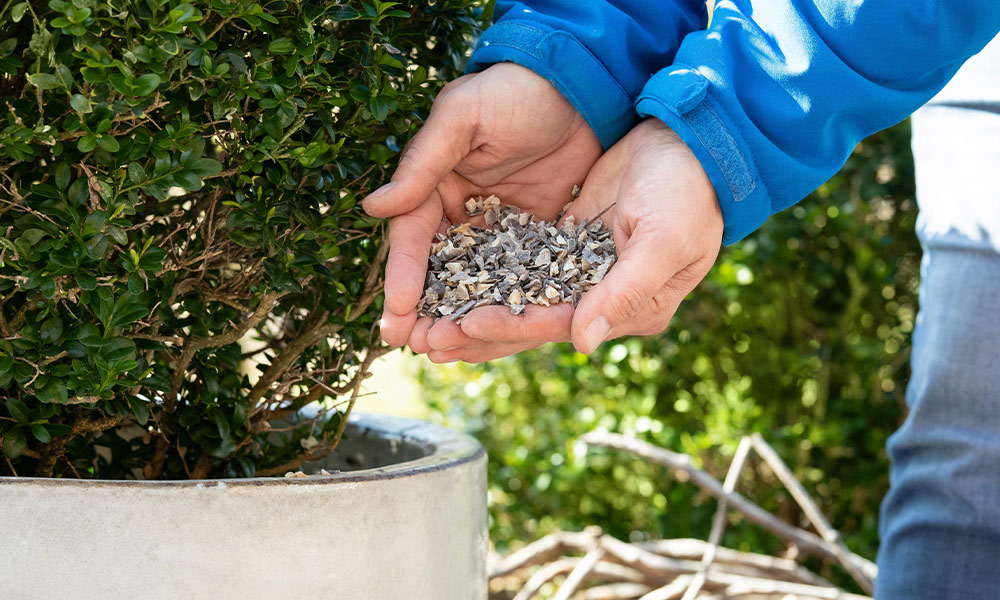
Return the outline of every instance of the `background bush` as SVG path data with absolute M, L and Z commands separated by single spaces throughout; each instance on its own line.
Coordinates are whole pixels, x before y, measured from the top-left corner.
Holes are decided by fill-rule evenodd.
M 589 358 L 563 343 L 481 366 L 424 367 L 421 377 L 428 398 L 444 422 L 473 431 L 490 452 L 491 537 L 501 550 L 561 528 L 576 530 L 595 523 L 621 538 L 707 536 L 716 504 L 690 484 L 676 481 L 670 474 L 621 454 L 588 451 L 574 438 L 597 427 L 634 435 L 692 455 L 721 480 L 740 437 L 758 430 L 778 449 L 856 551 L 873 559 L 877 545 L 876 519 L 880 500 L 889 485 L 884 443 L 902 418 L 919 269 L 919 248 L 912 232 L 916 215 L 908 131 L 905 124 L 872 137 L 859 146 L 842 171 L 803 203 L 778 215 L 746 241 L 724 250 L 711 274 L 681 306 L 668 331 L 660 337 L 623 339 L 605 344 Z M 793 523 L 808 524 L 765 467 L 744 476 L 740 490 Z M 781 550 L 777 539 L 746 524 L 728 529 L 725 542 L 731 546 L 767 552 Z
M 381 228 L 356 207 L 357 199 L 385 180 L 395 155 L 425 114 L 440 83 L 455 77 L 484 11 L 472 0 L 426 2 L 238 0 L 0 0 L 0 396 L 1 474 L 53 476 L 170 478 L 277 474 L 328 451 L 337 439 L 341 418 L 306 423 L 267 439 L 272 420 L 292 415 L 309 400 L 336 399 L 341 410 L 376 350 L 373 329 L 380 302 Z M 253 347 L 236 343 L 247 334 L 258 341 Z

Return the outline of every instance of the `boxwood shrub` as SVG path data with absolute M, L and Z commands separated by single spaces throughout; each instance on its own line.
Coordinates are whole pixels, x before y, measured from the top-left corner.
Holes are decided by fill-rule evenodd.
M 377 333 L 384 245 L 380 223 L 362 213 L 357 200 L 386 179 L 398 151 L 422 120 L 440 83 L 456 76 L 485 9 L 475 0 L 325 2 L 309 0 L 0 0 L 0 474 L 92 478 L 189 478 L 280 474 L 332 450 L 373 357 L 381 353 Z M 302 406 L 320 400 L 329 419 L 301 417 Z

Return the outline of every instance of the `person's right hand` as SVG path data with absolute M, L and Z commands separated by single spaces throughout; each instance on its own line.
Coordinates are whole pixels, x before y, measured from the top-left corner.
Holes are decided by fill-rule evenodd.
M 462 335 L 460 326 L 444 318 L 431 329 L 430 318 L 417 319 L 417 309 L 423 290 L 431 244 L 445 217 L 452 223 L 482 220 L 466 216 L 464 202 L 471 196 L 496 194 L 504 204 L 515 205 L 541 219 L 552 220 L 570 199 L 573 185 L 582 183 L 603 150 L 594 132 L 569 102 L 546 80 L 527 68 L 504 62 L 449 83 L 439 95 L 425 124 L 404 150 L 391 182 L 372 193 L 362 203 L 367 214 L 389 219 L 389 251 L 385 279 L 385 301 L 381 327 L 382 340 L 391 345 L 408 344 L 414 352 L 425 353 L 436 347 L 435 338 L 470 348 L 491 343 Z

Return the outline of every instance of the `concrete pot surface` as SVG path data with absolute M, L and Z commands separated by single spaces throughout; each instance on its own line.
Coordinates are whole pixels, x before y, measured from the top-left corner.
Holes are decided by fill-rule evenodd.
M 487 533 L 485 452 L 474 438 L 419 421 L 364 414 L 350 424 L 347 437 L 328 461 L 304 467 L 305 473 L 343 469 L 329 476 L 182 481 L 97 481 L 0 477 L 0 598 L 11 600 L 45 598 L 76 600 L 170 599 L 483 600 L 487 595 L 486 571 Z M 350 464 L 370 467 L 347 471 Z

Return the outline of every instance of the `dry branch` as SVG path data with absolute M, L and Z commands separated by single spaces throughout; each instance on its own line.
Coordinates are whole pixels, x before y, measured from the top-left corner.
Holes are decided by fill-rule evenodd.
M 691 581 L 681 600 L 694 600 L 704 585 L 709 568 L 714 560 L 725 528 L 728 504 L 727 499 L 723 498 L 718 500 L 718 507 L 714 516 L 707 547 L 702 559 L 702 567 Z M 750 450 L 751 444 L 749 438 L 744 437 L 740 442 L 723 485 L 723 490 L 730 494 L 734 492 L 739 476 Z M 653 600 L 651 597 L 645 600 Z
M 723 485 L 695 465 L 691 457 L 618 435 L 594 432 L 581 438 L 588 444 L 630 451 L 640 457 L 688 473 L 690 480 L 719 500 L 708 542 L 692 539 L 662 540 L 630 544 L 602 534 L 599 527 L 591 527 L 579 533 L 557 531 L 509 555 L 491 569 L 491 581 L 510 575 L 523 581 L 522 573 L 532 566 L 538 566 L 523 585 L 514 600 L 530 600 L 548 583 L 565 576 L 553 599 L 628 600 L 809 600 L 872 600 L 867 596 L 852 594 L 838 588 L 792 560 L 739 551 L 720 546 L 729 506 L 738 510 L 749 520 L 776 534 L 797 549 L 842 563 L 858 580 L 859 585 L 868 591 L 876 574 L 874 565 L 850 551 L 788 468 L 759 436 L 742 439 Z M 783 522 L 734 491 L 750 449 L 757 450 L 799 502 L 822 537 Z M 566 555 L 583 554 L 582 559 Z M 586 583 L 596 584 L 584 590 Z
M 563 574 L 571 573 L 582 559 L 572 558 L 565 558 L 549 563 L 534 573 L 517 595 L 514 600 L 531 600 L 546 583 Z M 588 572 L 588 577 L 605 580 L 630 581 L 644 581 L 644 578 L 633 570 L 617 564 L 600 561 Z
M 586 444 L 627 451 L 656 463 L 686 472 L 690 477 L 691 481 L 704 491 L 719 499 L 725 498 L 728 504 L 742 513 L 747 519 L 784 540 L 797 546 L 801 551 L 827 559 L 837 560 L 837 555 L 828 542 L 808 531 L 784 523 L 758 505 L 750 501 L 738 493 L 727 493 L 720 482 L 709 474 L 694 465 L 690 456 L 673 452 L 642 441 L 616 434 L 600 432 L 592 432 L 580 437 Z
M 553 600 L 569 600 L 573 594 L 584 580 L 592 572 L 599 561 L 603 558 L 605 551 L 601 548 L 596 548 L 588 553 L 575 567 L 553 598 Z
M 739 551 L 718 545 L 716 549 L 715 563 L 725 563 L 738 564 L 755 568 L 769 577 L 792 580 L 819 586 L 827 586 L 832 585 L 823 578 L 807 570 L 793 560 L 754 553 Z M 687 538 L 665 540 L 654 540 L 637 543 L 639 547 L 655 553 L 680 558 L 694 559 L 703 556 L 710 544 L 702 540 Z
M 832 526 L 798 480 L 769 444 L 756 432 L 750 439 L 755 450 L 771 468 L 774 473 L 796 501 L 818 532 L 832 547 L 838 560 L 848 571 L 859 585 L 869 594 L 873 593 L 873 585 L 877 572 L 876 566 L 851 552 L 847 547 L 839 533 Z
M 548 562 L 554 558 L 572 551 L 579 551 L 593 543 L 601 536 L 602 532 L 598 526 L 587 527 L 583 532 L 556 532 L 539 539 L 510 554 L 498 564 L 491 567 L 489 573 L 491 579 L 508 575 L 524 567 Z
M 697 590 L 693 594 L 698 595 L 705 580 L 705 576 L 700 570 L 699 573 L 693 576 L 687 575 L 680 576 L 670 583 L 648 593 L 643 595 L 639 600 L 675 600 L 683 596 L 687 596 L 697 583 Z M 700 578 L 701 583 L 698 582 Z
M 593 587 L 580 593 L 577 600 L 626 600 L 637 598 L 650 591 L 652 587 L 646 584 L 632 583 L 613 583 Z

